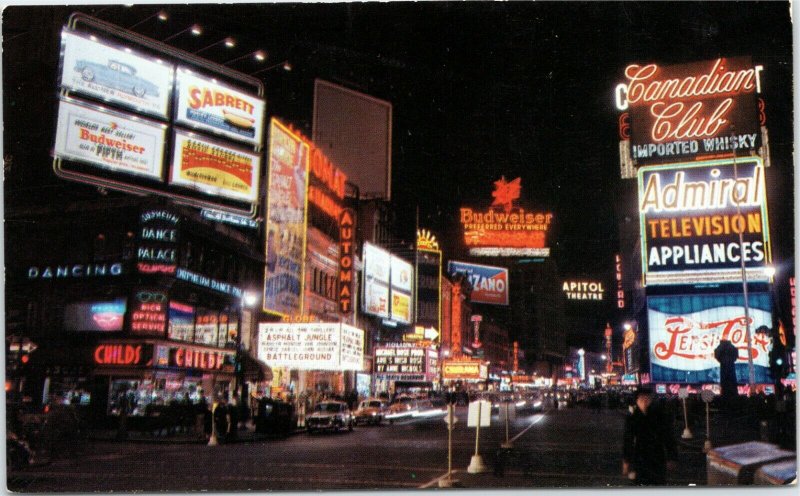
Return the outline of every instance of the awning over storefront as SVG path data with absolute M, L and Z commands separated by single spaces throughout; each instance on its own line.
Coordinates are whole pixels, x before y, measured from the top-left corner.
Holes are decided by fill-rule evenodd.
M 270 367 L 264 363 L 252 356 L 249 351 L 242 351 L 242 368 L 244 380 L 255 382 L 271 381 L 273 377 L 272 371 Z

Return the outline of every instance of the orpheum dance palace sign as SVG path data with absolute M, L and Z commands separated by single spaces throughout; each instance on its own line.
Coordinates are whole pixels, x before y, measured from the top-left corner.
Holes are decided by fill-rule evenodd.
M 766 280 L 765 267 L 770 262 L 769 231 L 766 207 L 766 194 L 763 162 L 757 156 L 736 159 L 736 172 L 733 159 L 662 166 L 650 166 L 639 169 L 639 206 L 642 241 L 642 259 L 645 284 L 672 284 L 686 282 L 728 282 L 741 280 L 741 263 L 743 259 L 750 281 Z
M 554 214 L 526 212 L 523 208 L 513 206 L 513 202 L 520 198 L 521 186 L 521 177 L 508 182 L 504 177 L 494 182 L 495 190 L 492 195 L 495 199 L 488 210 L 479 212 L 467 207 L 460 208 L 460 219 L 464 232 L 464 239 L 471 256 L 549 256 L 549 247 L 546 247 L 546 235 Z

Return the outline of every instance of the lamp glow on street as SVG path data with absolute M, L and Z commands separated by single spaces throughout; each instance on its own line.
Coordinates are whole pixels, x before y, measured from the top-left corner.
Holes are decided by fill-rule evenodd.
M 624 328 L 626 331 L 631 329 L 632 327 L 630 323 L 625 323 L 624 326 Z
M 602 356 L 601 354 L 601 359 L 603 360 L 607 360 L 608 356 L 607 358 L 607 355 L 603 354 Z

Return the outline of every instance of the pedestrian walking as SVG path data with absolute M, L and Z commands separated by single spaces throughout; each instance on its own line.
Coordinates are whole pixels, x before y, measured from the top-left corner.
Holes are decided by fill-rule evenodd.
M 648 388 L 642 387 L 636 390 L 635 399 L 635 406 L 631 415 L 626 418 L 624 437 L 624 448 L 622 473 L 634 481 L 635 485 L 666 485 L 666 470 L 674 468 L 677 457 L 677 446 L 672 427 L 672 421 L 664 414 L 663 410 L 651 404 L 653 400 L 653 392 Z

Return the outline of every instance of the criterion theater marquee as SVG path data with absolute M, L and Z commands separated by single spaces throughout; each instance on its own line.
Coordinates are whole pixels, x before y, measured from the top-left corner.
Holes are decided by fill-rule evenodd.
M 546 233 L 549 229 L 553 217 L 553 213 L 541 213 L 529 212 L 522 208 L 513 206 L 514 201 L 519 199 L 521 188 L 521 177 L 507 182 L 504 177 L 494 183 L 495 189 L 492 195 L 495 199 L 488 210 L 479 212 L 467 207 L 460 208 L 460 221 L 464 230 L 464 238 L 472 256 L 549 256 L 549 249 L 546 245 Z

